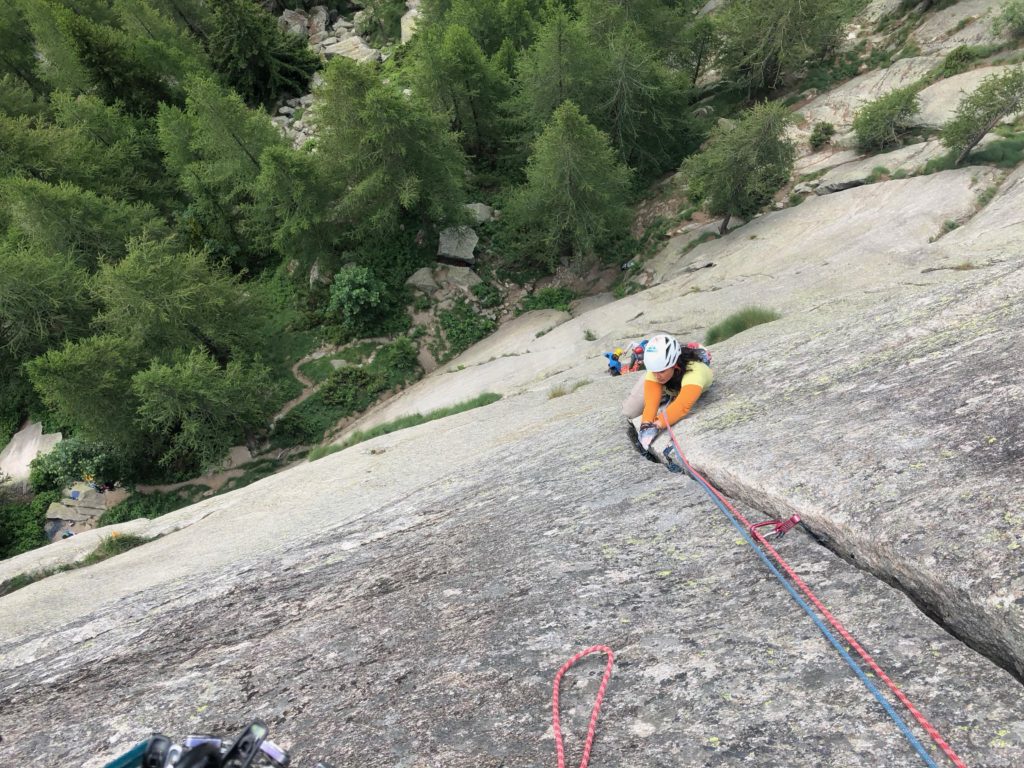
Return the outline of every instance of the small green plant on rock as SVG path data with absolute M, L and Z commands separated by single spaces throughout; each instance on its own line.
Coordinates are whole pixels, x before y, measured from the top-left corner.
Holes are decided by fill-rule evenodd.
M 834 125 L 828 122 L 822 121 L 815 123 L 809 139 L 809 143 L 812 149 L 816 151 L 830 142 L 831 138 L 835 133 L 835 129 Z
M 584 333 L 584 339 L 587 341 L 594 341 L 597 339 L 597 335 L 590 329 L 586 329 Z
M 438 313 L 438 320 L 448 347 L 438 362 L 444 362 L 459 354 L 494 331 L 496 327 L 496 322 L 479 314 L 463 299 L 459 298 L 450 309 L 444 310 Z
M 502 300 L 501 292 L 496 287 L 484 281 L 473 286 L 471 290 L 474 295 L 477 299 L 481 308 L 487 309 L 496 307 L 500 305 Z

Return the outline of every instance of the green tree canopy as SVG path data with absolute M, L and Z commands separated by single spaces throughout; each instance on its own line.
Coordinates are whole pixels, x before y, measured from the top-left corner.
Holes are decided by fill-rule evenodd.
M 556 110 L 548 126 L 534 144 L 527 168 L 527 183 L 512 193 L 505 215 L 506 225 L 520 234 L 523 250 L 533 254 L 532 258 L 550 270 L 567 260 L 579 265 L 589 263 L 602 247 L 628 233 L 630 214 L 627 204 L 630 185 L 630 171 L 616 159 L 607 137 L 588 122 L 574 103 L 567 101 Z
M 303 38 L 279 30 L 276 19 L 250 0 L 218 0 L 214 5 L 207 48 L 213 66 L 250 106 L 271 106 L 283 96 L 305 93 L 313 73 L 319 66 L 319 60 Z
M 960 165 L 970 152 L 1005 116 L 1019 111 L 1024 103 L 1024 68 L 1018 66 L 984 79 L 975 90 L 961 99 L 954 116 L 942 129 L 941 138 L 945 146 L 957 153 L 956 164 Z
M 103 306 L 96 320 L 99 327 L 139 348 L 151 350 L 154 356 L 175 349 L 200 347 L 224 365 L 237 354 L 248 356 L 261 345 L 259 319 L 266 311 L 255 294 L 247 294 L 236 276 L 209 264 L 200 252 L 180 252 L 170 240 L 135 239 L 131 242 L 127 256 L 118 264 L 105 265 L 96 277 L 95 291 Z
M 486 159 L 493 158 L 502 139 L 501 104 L 507 97 L 509 85 L 502 71 L 489 60 L 466 28 L 457 24 L 449 24 L 442 31 L 429 28 L 423 32 L 424 42 L 418 46 L 414 74 L 414 90 L 429 99 L 436 107 L 450 115 L 453 129 L 459 133 L 463 147 L 469 155 Z
M 338 209 L 360 240 L 376 241 L 396 234 L 405 221 L 412 227 L 425 226 L 434 228 L 462 217 L 465 160 L 454 134 L 448 130 L 445 117 L 434 112 L 417 95 L 405 96 L 394 86 L 381 83 L 373 68 L 339 56 L 331 61 L 318 96 L 319 151 L 328 174 L 334 179 L 338 190 Z
M 70 254 L 33 251 L 26 247 L 12 244 L 0 244 L 0 318 L 0 349 L 17 359 L 26 359 L 87 333 L 94 306 L 88 290 L 88 275 Z
M 67 183 L 54 185 L 29 179 L 11 177 L 0 182 L 0 221 L 7 220 L 7 239 L 25 244 L 36 252 L 72 255 L 84 269 L 92 271 L 101 263 L 118 261 L 126 254 L 128 239 L 138 235 L 148 234 L 159 236 L 166 232 L 166 224 L 152 207 L 143 203 L 130 203 L 96 194 Z
M 138 416 L 144 427 L 163 436 L 169 445 L 159 461 L 164 465 L 197 466 L 204 469 L 216 466 L 226 457 L 231 446 L 243 440 L 252 444 L 256 432 L 266 427 L 275 407 L 276 395 L 267 367 L 258 361 L 246 363 L 236 360 L 223 367 L 200 350 L 193 350 L 168 364 L 155 362 L 132 377 L 132 391 L 139 401 Z
M 763 207 L 789 178 L 793 166 L 795 151 L 792 143 L 785 136 L 786 129 L 795 119 L 784 105 L 765 102 L 745 112 L 733 125 L 721 125 L 714 130 L 704 151 L 687 159 L 682 167 L 692 197 L 703 200 L 709 213 L 724 216 L 720 231 L 726 232 L 731 216 L 751 217 Z
M 261 242 L 246 237 L 244 220 L 253 201 L 253 187 L 261 171 L 260 158 L 265 149 L 285 145 L 285 141 L 264 113 L 248 109 L 237 94 L 224 88 L 208 77 L 193 77 L 186 82 L 187 98 L 185 112 L 172 107 L 162 107 L 157 118 L 159 142 L 168 170 L 177 177 L 191 204 L 180 216 L 181 228 L 191 246 L 205 249 L 217 257 L 228 259 L 236 269 L 259 269 L 267 263 L 269 255 L 261 246 Z
M 717 26 L 721 36 L 720 60 L 729 78 L 738 85 L 754 91 L 777 88 L 785 77 L 799 70 L 808 61 L 829 51 L 837 41 L 843 25 L 855 7 L 849 0 L 781 0 L 766 3 L 762 0 L 732 0 L 717 17 Z

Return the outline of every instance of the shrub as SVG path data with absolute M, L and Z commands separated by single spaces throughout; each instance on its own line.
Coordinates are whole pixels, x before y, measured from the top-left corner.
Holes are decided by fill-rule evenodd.
M 464 299 L 459 298 L 451 309 L 441 311 L 438 315 L 439 323 L 448 345 L 448 351 L 444 357 L 446 361 L 457 355 L 494 331 L 496 327 L 495 321 L 478 314 Z
M 375 400 L 376 396 L 384 387 L 380 376 L 366 368 L 347 367 L 335 370 L 321 387 L 318 393 L 325 404 L 336 407 L 342 412 L 340 417 L 365 409 Z
M 777 312 L 765 308 L 754 306 L 750 306 L 740 310 L 709 329 L 706 334 L 704 344 L 710 345 L 723 341 L 739 333 L 757 325 L 773 321 L 781 317 Z
M 35 458 L 30 465 L 29 484 L 36 493 L 51 490 L 59 491 L 74 482 L 90 476 L 98 483 L 113 482 L 121 479 L 123 468 L 117 455 L 105 446 L 75 438 L 69 438 L 56 444 L 52 450 Z
M 1017 38 L 1024 37 L 1024 0 L 1008 0 L 1004 5 L 1001 11 L 994 19 L 992 25 L 993 31 L 1000 35 L 1005 30 L 1009 32 L 1012 37 Z
M 377 353 L 370 367 L 376 374 L 384 389 L 389 389 L 404 385 L 418 377 L 420 373 L 420 368 L 417 357 L 417 348 L 410 338 L 403 336 L 381 348 Z
M 44 529 L 46 511 L 51 503 L 60 499 L 60 491 L 48 491 L 38 495 L 30 501 L 20 501 L 7 498 L 0 498 L 0 560 L 37 548 L 48 543 Z
M 489 283 L 483 282 L 475 285 L 471 288 L 474 295 L 482 308 L 493 308 L 500 305 L 502 299 L 500 291 Z
M 324 433 L 345 415 L 339 413 L 339 409 L 324 402 L 319 391 L 290 411 L 275 424 L 270 440 L 272 448 L 280 448 L 317 443 L 324 438 Z
M 525 297 L 522 302 L 522 312 L 542 309 L 555 309 L 567 312 L 576 295 L 572 290 L 566 287 L 549 286 L 540 289 Z
M 830 142 L 831 138 L 835 133 L 835 128 L 830 122 L 816 122 L 811 133 L 809 140 L 810 145 L 813 150 L 818 150 L 826 144 Z
M 914 84 L 903 88 L 897 89 L 860 108 L 854 116 L 853 127 L 860 149 L 868 151 L 883 149 L 900 143 L 901 138 L 912 125 L 911 119 L 919 111 L 920 105 L 918 86 Z
M 386 309 L 385 304 L 386 287 L 368 267 L 354 264 L 348 264 L 340 269 L 335 275 L 330 291 L 330 298 L 327 310 L 328 316 L 340 319 L 343 326 L 356 336 L 373 334 L 375 326 Z

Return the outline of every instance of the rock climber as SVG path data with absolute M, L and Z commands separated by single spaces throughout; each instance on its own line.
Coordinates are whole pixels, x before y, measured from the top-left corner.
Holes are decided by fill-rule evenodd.
M 646 345 L 643 356 L 643 363 L 646 370 L 638 379 L 622 405 L 622 413 L 630 420 L 642 417 L 638 432 L 639 446 L 647 452 L 661 429 L 674 424 L 687 415 L 700 396 L 713 382 L 710 353 L 698 342 L 691 342 L 683 346 L 673 337 L 663 332 L 652 336 Z

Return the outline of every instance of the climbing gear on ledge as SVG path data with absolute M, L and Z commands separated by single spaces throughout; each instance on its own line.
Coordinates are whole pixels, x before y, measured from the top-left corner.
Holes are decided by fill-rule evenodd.
M 564 663 L 555 676 L 552 695 L 553 727 L 557 757 L 558 768 L 565 768 L 565 759 L 560 720 L 559 701 L 559 690 L 561 679 L 565 674 L 576 662 L 593 653 L 605 653 L 607 657 L 606 667 L 596 697 L 595 703 L 591 712 L 587 735 L 584 744 L 582 757 L 579 768 L 587 768 L 589 761 L 593 741 L 595 736 L 597 719 L 606 689 L 611 675 L 614 662 L 614 652 L 608 646 L 596 645 L 581 651 Z
M 667 430 L 679 461 L 683 468 L 719 508 L 794 600 L 814 622 L 823 635 L 837 651 L 894 722 L 923 761 L 931 768 L 939 768 L 935 762 L 893 707 L 825 624 L 821 617 L 825 619 L 860 656 L 866 664 L 888 687 L 935 743 L 957 768 L 968 768 L 936 729 L 913 704 L 842 624 L 824 605 L 789 564 L 774 548 L 758 529 L 764 525 L 774 525 L 787 531 L 800 522 L 796 515 L 786 521 L 769 521 L 753 525 L 738 511 L 686 460 L 672 427 L 668 425 Z M 816 614 L 792 584 L 802 591 L 822 616 Z M 776 561 L 792 582 L 788 581 L 768 556 Z
M 232 741 L 209 735 L 187 735 L 179 745 L 163 734 L 156 733 L 106 765 L 106 768 L 248 768 L 252 766 L 273 766 L 277 768 L 288 768 L 291 760 L 288 752 L 266 738 L 269 730 L 265 723 L 255 719 Z M 332 768 L 327 763 L 317 763 L 315 768 Z

